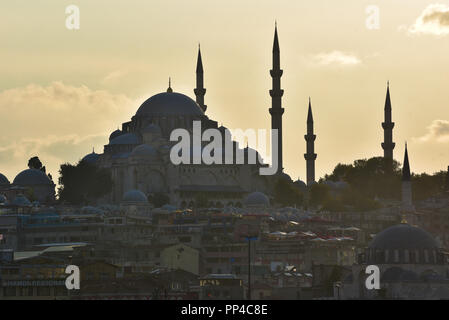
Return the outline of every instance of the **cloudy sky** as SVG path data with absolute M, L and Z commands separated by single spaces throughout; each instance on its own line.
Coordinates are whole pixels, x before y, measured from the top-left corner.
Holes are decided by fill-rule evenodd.
M 397 0 L 318 0 L 308 1 L 286 0 L 169 0 L 103 0 L 41 1 L 17 0 L 0 3 L 0 35 L 2 42 L 0 53 L 0 171 L 12 181 L 15 175 L 26 167 L 27 159 L 37 154 L 55 178 L 60 163 L 76 161 L 93 149 L 101 152 L 109 134 L 131 117 L 146 98 L 167 89 L 167 79 L 171 75 L 173 90 L 193 96 L 197 47 L 201 41 L 205 76 L 207 115 L 230 128 L 269 128 L 271 54 L 274 22 L 278 22 L 284 95 L 284 164 L 286 172 L 294 178 L 305 179 L 304 138 L 308 96 L 312 97 L 316 133 L 317 177 L 330 172 L 337 163 L 381 155 L 382 121 L 387 79 L 391 85 L 396 160 L 402 161 L 404 143 L 408 140 L 411 165 L 414 172 L 433 172 L 446 169 L 449 164 L 449 1 Z M 80 10 L 80 30 L 66 29 L 66 6 L 76 4 Z M 377 9 L 380 25 L 375 26 Z

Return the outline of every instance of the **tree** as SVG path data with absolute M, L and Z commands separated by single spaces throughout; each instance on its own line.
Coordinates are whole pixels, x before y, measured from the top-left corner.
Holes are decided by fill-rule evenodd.
M 30 158 L 28 162 L 28 167 L 31 169 L 36 169 L 41 171 L 45 173 L 46 173 L 46 169 L 45 167 L 37 156 L 33 156 L 35 157 Z
M 66 201 L 72 204 L 85 204 L 93 201 L 105 195 L 111 191 L 113 183 L 109 169 L 101 168 L 81 160 L 76 166 L 66 163 L 67 164 L 62 164 L 59 171 L 60 175 L 59 182 L 61 186 L 58 190 L 59 198 L 60 201 Z
M 302 205 L 304 197 L 301 191 L 290 182 L 284 179 L 278 179 L 275 186 L 274 191 L 274 201 L 282 206 L 296 206 L 298 207 Z
M 327 185 L 321 183 L 317 183 L 312 185 L 309 192 L 309 202 L 312 206 L 316 206 L 324 204 L 330 197 L 330 187 Z
M 382 157 L 375 157 L 368 159 L 363 159 L 355 160 L 351 165 L 343 164 L 338 164 L 334 169 L 333 173 L 324 177 L 324 180 L 341 181 L 345 181 L 355 190 L 356 190 L 366 197 L 373 199 L 377 196 L 385 198 L 396 199 L 400 199 L 401 181 L 401 169 L 400 165 L 397 161 L 386 159 Z
M 412 186 L 413 198 L 416 200 L 423 200 L 445 191 L 445 178 L 446 172 L 441 171 L 430 175 L 425 173 L 416 175 L 412 175 Z

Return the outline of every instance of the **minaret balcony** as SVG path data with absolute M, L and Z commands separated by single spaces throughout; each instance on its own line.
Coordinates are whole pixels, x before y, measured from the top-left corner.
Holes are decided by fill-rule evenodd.
M 316 160 L 317 156 L 317 154 L 315 153 L 310 153 L 312 154 L 306 153 L 304 155 L 305 160 L 309 161 L 310 160 Z
M 393 149 L 395 148 L 395 144 L 394 142 L 388 143 L 390 142 L 383 142 L 385 143 L 381 143 L 381 145 L 384 150 L 386 149 L 388 150 Z
M 283 73 L 283 70 L 282 69 L 272 70 L 274 69 L 270 70 L 270 73 L 271 77 L 275 78 L 279 78 L 282 77 Z
M 312 134 L 306 134 L 308 135 L 304 135 L 305 140 L 308 142 L 314 142 L 316 139 L 316 135 Z
M 284 108 L 270 108 L 269 111 L 271 115 L 283 115 L 283 114 L 285 110 Z
M 204 96 L 206 92 L 206 89 L 204 88 L 195 88 L 194 91 L 195 95 L 199 95 Z
M 270 90 L 269 92 L 271 97 L 273 98 L 278 97 L 282 97 L 284 93 L 284 90 L 280 89 L 281 90 Z
M 382 125 L 383 129 L 386 130 L 392 130 L 394 127 L 395 123 L 393 122 L 383 122 Z

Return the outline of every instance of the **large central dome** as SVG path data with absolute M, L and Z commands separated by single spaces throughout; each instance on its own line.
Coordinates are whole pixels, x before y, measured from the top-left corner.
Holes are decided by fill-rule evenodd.
M 155 95 L 146 100 L 139 108 L 136 114 L 137 116 L 160 115 L 171 116 L 178 115 L 202 116 L 204 113 L 198 104 L 193 100 L 187 96 L 183 94 L 172 92 L 164 92 Z

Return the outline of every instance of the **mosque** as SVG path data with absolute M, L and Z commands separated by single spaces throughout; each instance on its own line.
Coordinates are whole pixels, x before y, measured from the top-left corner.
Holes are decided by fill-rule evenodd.
M 210 165 L 202 164 L 172 164 L 169 157 L 171 147 L 176 143 L 169 140 L 173 129 L 182 128 L 192 132 L 193 128 L 193 121 L 201 121 L 201 131 L 212 128 L 218 129 L 224 137 L 227 129 L 208 117 L 206 113 L 203 63 L 200 48 L 197 56 L 195 100 L 172 89 L 170 81 L 167 91 L 155 95 L 144 101 L 130 121 L 122 124 L 120 128 L 110 134 L 109 143 L 105 145 L 103 154 L 92 153 L 85 156 L 83 160 L 111 170 L 114 183 L 113 190 L 106 201 L 114 203 L 122 203 L 125 195 L 132 191 L 135 197 L 139 193 L 142 201 L 151 194 L 164 194 L 168 196 L 171 204 L 181 207 L 193 207 L 198 197 L 206 197 L 210 205 L 214 207 L 236 206 L 241 207 L 245 198 L 252 193 L 272 194 L 275 180 L 280 177 L 292 181 L 282 170 L 282 115 L 284 111 L 281 100 L 283 93 L 280 82 L 282 74 L 280 67 L 280 54 L 277 30 L 276 28 L 273 49 L 273 68 L 271 72 L 274 87 L 270 91 L 273 106 L 269 109 L 272 119 L 272 129 L 278 129 L 278 144 L 279 148 L 278 159 L 278 172 L 273 176 L 264 176 L 259 174 L 259 168 L 267 165 L 261 161 L 251 165 L 248 159 L 249 147 L 242 148 L 233 140 L 233 145 L 244 152 L 245 160 L 243 164 Z M 266 202 L 265 196 L 261 196 L 259 201 Z M 223 147 L 226 142 L 223 137 Z

